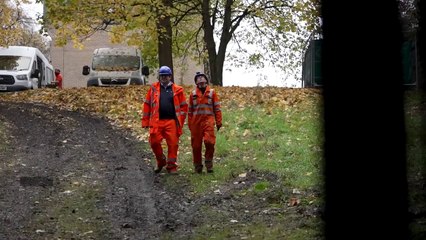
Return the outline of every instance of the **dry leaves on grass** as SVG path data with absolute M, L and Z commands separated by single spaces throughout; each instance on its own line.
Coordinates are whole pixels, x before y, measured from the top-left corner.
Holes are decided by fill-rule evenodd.
M 74 111 L 75 110 L 81 110 L 105 116 L 111 120 L 114 125 L 130 129 L 136 134 L 139 139 L 146 139 L 146 133 L 140 128 L 142 112 L 142 107 L 145 96 L 150 86 L 132 86 L 128 87 L 101 87 L 61 89 L 61 90 L 48 88 L 0 94 L 0 99 L 8 101 L 23 102 L 43 103 Z M 313 100 L 319 99 L 320 94 L 320 90 L 316 89 L 265 87 L 222 87 L 214 86 L 215 91 L 218 93 L 222 106 L 223 111 L 233 108 L 245 108 L 257 105 L 263 106 L 269 112 L 277 108 L 285 109 L 298 106 L 300 104 L 312 104 Z M 187 98 L 194 86 L 184 86 Z

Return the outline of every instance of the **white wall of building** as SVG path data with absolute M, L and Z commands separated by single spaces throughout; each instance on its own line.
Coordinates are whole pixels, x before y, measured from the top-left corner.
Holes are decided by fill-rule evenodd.
M 50 54 L 53 66 L 60 69 L 63 76 L 63 88 L 77 88 L 86 87 L 88 76 L 82 75 L 82 69 L 84 65 L 91 65 L 91 60 L 93 52 L 96 48 L 107 47 L 122 47 L 126 45 L 122 44 L 114 44 L 110 43 L 108 34 L 105 32 L 97 32 L 90 38 L 83 42 L 84 46 L 81 50 L 73 47 L 72 43 L 69 43 L 63 47 L 54 45 L 54 34 L 51 35 L 53 39 Z M 174 64 L 174 74 L 175 82 L 182 85 L 193 85 L 193 78 L 196 71 L 203 71 L 203 67 L 192 60 L 186 61 L 181 60 Z M 149 77 L 149 83 L 157 82 L 157 75 L 155 73 L 158 66 L 148 66 L 153 73 Z M 181 63 L 185 64 L 185 66 L 181 67 Z

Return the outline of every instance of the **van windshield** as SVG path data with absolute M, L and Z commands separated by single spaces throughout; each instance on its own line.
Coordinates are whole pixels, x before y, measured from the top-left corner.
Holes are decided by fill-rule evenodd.
M 0 70 L 13 70 L 17 71 L 24 70 L 28 70 L 30 67 L 31 59 L 30 57 L 16 56 L 0 56 Z
M 136 56 L 128 56 L 106 55 L 99 55 L 93 57 L 92 69 L 94 70 L 101 71 L 135 71 L 139 70 L 140 66 L 140 58 Z

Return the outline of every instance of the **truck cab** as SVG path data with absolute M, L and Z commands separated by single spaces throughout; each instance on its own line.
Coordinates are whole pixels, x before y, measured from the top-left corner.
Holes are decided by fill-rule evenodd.
M 141 85 L 146 85 L 149 72 L 149 67 L 144 66 L 140 51 L 141 50 L 131 47 L 125 48 L 99 48 L 94 50 L 93 54 L 91 67 L 84 65 L 82 73 L 84 75 L 88 75 L 87 87 L 96 86 L 118 86 Z

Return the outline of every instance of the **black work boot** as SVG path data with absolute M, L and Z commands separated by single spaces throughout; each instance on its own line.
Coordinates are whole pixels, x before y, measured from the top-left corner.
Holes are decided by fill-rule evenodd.
M 194 165 L 194 172 L 200 174 L 202 173 L 203 165 L 201 164 L 199 165 Z
M 157 166 L 154 170 L 154 173 L 160 173 L 164 166 L 166 166 L 166 158 L 164 154 L 163 155 L 162 161 L 157 161 Z
M 175 159 L 171 160 L 172 159 L 168 159 L 167 164 L 167 171 L 169 174 L 173 174 L 174 175 L 178 173 L 177 170 L 178 167 Z
M 207 159 L 205 160 L 205 164 L 207 171 L 207 173 L 213 173 L 213 160 L 209 159 Z
M 157 166 L 154 170 L 154 173 L 160 173 L 163 168 L 165 165 L 161 165 Z

